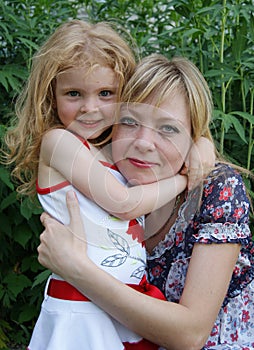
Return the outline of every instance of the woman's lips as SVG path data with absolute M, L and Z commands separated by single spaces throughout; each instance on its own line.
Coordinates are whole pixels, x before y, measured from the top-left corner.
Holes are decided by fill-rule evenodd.
M 133 165 L 139 168 L 148 169 L 149 169 L 155 165 L 156 165 L 156 164 L 152 162 L 144 161 L 134 158 L 128 158 L 129 162 Z

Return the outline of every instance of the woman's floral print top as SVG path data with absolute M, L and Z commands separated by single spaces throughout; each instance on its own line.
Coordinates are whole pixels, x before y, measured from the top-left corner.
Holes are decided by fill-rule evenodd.
M 186 275 L 194 244 L 198 243 L 207 244 L 215 243 L 219 244 L 232 243 L 241 244 L 241 250 L 233 272 L 228 291 L 209 338 L 204 349 L 216 349 L 247 350 L 254 349 L 254 248 L 248 223 L 250 206 L 241 176 L 228 165 L 218 165 L 205 182 L 202 191 L 198 188 L 190 192 L 181 207 L 176 221 L 163 241 L 156 246 L 151 255 L 147 255 L 148 273 L 149 281 L 161 289 L 168 301 L 179 302 L 184 287 Z

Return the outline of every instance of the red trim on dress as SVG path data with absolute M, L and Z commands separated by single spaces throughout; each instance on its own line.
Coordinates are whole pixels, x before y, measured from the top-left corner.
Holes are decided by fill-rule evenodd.
M 99 161 L 102 165 L 109 168 L 114 170 L 119 171 L 116 165 L 110 163 L 105 161 Z
M 39 187 L 38 183 L 38 179 L 37 178 L 36 185 L 36 189 L 37 193 L 43 195 L 51 193 L 63 188 L 71 184 L 68 180 L 67 182 L 67 180 L 55 185 L 49 187 L 43 188 Z M 99 161 L 102 165 L 111 169 L 118 171 L 118 169 L 115 165 L 108 163 L 110 162 L 103 161 Z M 90 146 L 88 142 L 84 139 L 78 135 L 76 135 L 85 146 L 90 150 Z
M 67 180 L 55 185 L 49 187 L 43 188 L 39 187 L 38 183 L 38 179 L 36 182 L 36 189 L 37 193 L 43 195 L 48 194 L 52 192 L 56 191 L 69 185 L 70 185 L 70 182 L 68 181 Z

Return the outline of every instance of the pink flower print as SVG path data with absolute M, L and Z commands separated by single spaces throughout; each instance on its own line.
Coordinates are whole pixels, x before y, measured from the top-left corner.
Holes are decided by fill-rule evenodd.
M 216 344 L 216 343 L 209 340 L 206 344 L 206 347 L 215 346 Z
M 181 232 L 177 232 L 176 235 L 176 246 L 178 246 L 183 240 L 183 233 Z
M 244 212 L 243 208 L 241 207 L 237 208 L 234 210 L 233 218 L 234 216 L 236 219 L 240 219 Z
M 152 275 L 155 277 L 161 276 L 160 275 L 163 270 L 161 267 L 161 266 L 158 265 L 156 266 L 152 269 Z
M 224 211 L 222 207 L 218 207 L 220 208 L 216 208 L 212 215 L 213 215 L 214 218 L 217 219 L 222 217 L 224 213 Z
M 230 335 L 230 336 L 232 340 L 232 342 L 236 342 L 238 339 L 238 332 L 237 329 L 235 333 Z
M 134 219 L 129 221 L 129 226 L 127 232 L 128 234 L 132 235 L 133 240 L 137 239 L 138 242 L 143 244 L 141 245 L 144 246 L 144 230 L 142 226 L 138 221 L 137 219 Z
M 211 333 L 209 334 L 212 336 L 214 336 L 218 334 L 218 327 L 219 326 L 215 325 L 214 326 Z M 213 345 L 215 345 L 214 343 Z
M 247 294 L 243 296 L 244 304 L 245 305 L 247 305 L 249 303 L 250 299 L 249 295 Z
M 249 311 L 245 310 L 244 311 L 243 309 L 242 318 L 243 323 L 244 322 L 248 322 L 249 318 L 250 320 Z
M 226 185 L 220 193 L 219 201 L 220 200 L 225 200 L 225 201 L 232 196 L 232 191 L 230 187 L 226 187 Z
M 214 186 L 215 185 L 210 185 L 212 186 L 207 187 L 204 189 L 205 197 L 206 197 L 210 194 L 212 193 Z
M 240 274 L 240 268 L 237 266 L 235 266 L 234 271 L 235 272 L 233 272 L 235 276 L 239 276 Z

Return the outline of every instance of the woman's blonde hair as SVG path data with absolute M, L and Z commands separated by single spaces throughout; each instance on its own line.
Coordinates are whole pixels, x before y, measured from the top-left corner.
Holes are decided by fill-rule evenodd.
M 154 104 L 158 107 L 163 102 L 171 95 L 177 93 L 183 93 L 186 97 L 189 106 L 192 131 L 192 137 L 194 142 L 203 136 L 212 141 L 212 137 L 209 129 L 209 125 L 211 118 L 213 105 L 210 90 L 203 76 L 196 66 L 190 61 L 182 57 L 175 57 L 170 60 L 164 56 L 159 54 L 152 54 L 142 59 L 131 78 L 124 88 L 121 100 L 125 102 L 138 103 L 146 103 L 146 101 L 152 99 Z
M 135 67 L 135 60 L 134 55 L 127 43 L 108 23 L 102 22 L 94 24 L 79 20 L 73 20 L 61 25 L 57 29 L 44 44 L 33 58 L 31 72 L 25 88 L 17 100 L 16 109 L 16 115 L 17 119 L 15 127 L 8 132 L 5 139 L 8 150 L 6 153 L 6 163 L 10 165 L 14 164 L 12 175 L 22 184 L 18 186 L 17 191 L 21 193 L 35 195 L 35 184 L 38 173 L 38 168 L 39 154 L 42 138 L 45 132 L 52 128 L 63 127 L 58 117 L 54 104 L 54 82 L 57 75 L 62 72 L 74 67 L 76 68 L 85 66 L 92 69 L 97 65 L 101 65 L 109 67 L 114 71 L 119 82 L 118 98 L 120 98 L 122 89 L 132 74 Z

